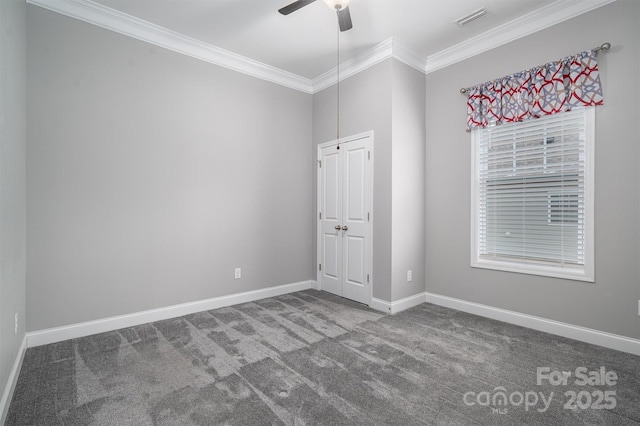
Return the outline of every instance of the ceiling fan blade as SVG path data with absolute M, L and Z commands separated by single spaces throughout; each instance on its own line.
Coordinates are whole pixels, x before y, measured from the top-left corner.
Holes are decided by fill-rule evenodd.
M 350 30 L 352 27 L 352 21 L 348 5 L 346 8 L 338 10 L 337 14 L 339 23 L 340 31 L 344 32 L 345 31 Z
M 298 0 L 278 10 L 278 12 L 284 15 L 287 15 L 305 6 L 314 2 L 316 0 Z

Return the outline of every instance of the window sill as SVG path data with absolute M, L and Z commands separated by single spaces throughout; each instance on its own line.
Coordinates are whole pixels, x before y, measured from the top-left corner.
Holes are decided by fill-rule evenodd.
M 534 263 L 518 262 L 494 259 L 478 259 L 471 262 L 471 267 L 533 275 L 574 280 L 589 282 L 595 282 L 593 270 L 589 271 L 587 267 L 573 266 L 559 266 L 538 264 Z

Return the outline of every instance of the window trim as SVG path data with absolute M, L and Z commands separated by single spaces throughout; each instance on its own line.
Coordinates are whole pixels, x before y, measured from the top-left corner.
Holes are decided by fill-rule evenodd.
M 585 255 L 584 265 L 556 265 L 524 260 L 502 259 L 482 259 L 479 255 L 479 213 L 478 198 L 479 190 L 478 167 L 477 130 L 471 131 L 471 168 L 470 243 L 470 264 L 472 268 L 479 268 L 541 276 L 567 279 L 591 282 L 595 282 L 595 270 L 594 205 L 594 170 L 595 148 L 595 107 L 584 108 L 585 120 L 585 161 L 584 180 L 585 188 L 584 192 L 585 200 L 585 230 L 586 236 L 584 241 Z

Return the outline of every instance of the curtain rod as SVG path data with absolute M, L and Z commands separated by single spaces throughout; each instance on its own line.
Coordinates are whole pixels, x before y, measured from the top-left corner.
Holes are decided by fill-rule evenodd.
M 602 51 L 606 51 L 610 49 L 611 47 L 611 43 L 609 42 L 605 42 L 599 46 L 592 49 L 591 50 L 597 53 L 597 52 Z M 471 89 L 469 88 L 462 88 L 459 90 L 460 94 L 465 94 Z

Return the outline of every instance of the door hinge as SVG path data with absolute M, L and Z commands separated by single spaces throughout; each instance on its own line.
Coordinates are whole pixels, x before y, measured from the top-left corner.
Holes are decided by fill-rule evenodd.
M 319 271 L 323 270 L 322 269 L 322 265 L 320 263 L 319 265 Z
M 319 215 L 319 219 L 322 220 L 322 214 L 320 211 Z
M 322 161 L 320 160 L 318 160 L 319 168 L 323 167 L 322 166 Z
M 368 158 L 370 161 L 371 158 L 371 154 L 369 150 L 368 152 Z
M 370 219 L 370 212 L 368 212 L 367 215 L 367 220 L 369 223 Z
M 370 277 L 368 273 L 367 275 L 367 283 L 371 282 L 370 281 Z

